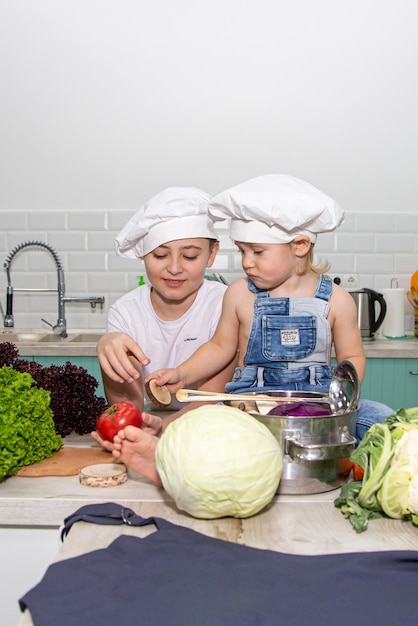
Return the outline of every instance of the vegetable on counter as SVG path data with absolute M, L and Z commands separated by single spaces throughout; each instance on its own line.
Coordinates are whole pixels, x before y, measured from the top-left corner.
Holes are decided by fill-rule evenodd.
M 99 417 L 97 421 L 96 428 L 102 439 L 113 442 L 115 435 L 122 429 L 129 425 L 141 428 L 142 422 L 142 415 L 138 408 L 131 402 L 123 401 L 114 404 L 107 408 Z
M 268 415 L 283 416 L 320 416 L 331 415 L 331 411 L 328 405 L 315 402 L 305 402 L 280 402 L 272 409 L 268 413 Z
M 369 519 L 385 517 L 410 521 L 418 527 L 418 407 L 400 410 L 381 423 L 373 424 L 351 456 L 351 460 L 364 471 L 363 479 L 342 485 L 340 496 L 335 500 L 335 504 L 349 520 L 355 530 L 360 533 L 367 529 Z
M 277 490 L 283 469 L 283 454 L 279 443 L 270 430 L 255 418 L 237 408 L 217 405 L 205 405 L 189 411 L 169 424 L 158 442 L 156 449 L 156 467 L 165 490 L 174 500 L 178 508 L 197 518 L 212 519 L 226 516 L 245 518 L 256 514 L 271 502 Z
M 359 481 L 363 479 L 364 473 L 364 469 L 359 465 L 357 463 L 353 463 L 352 465 L 353 475 L 355 481 Z
M 17 371 L 30 373 L 38 387 L 50 391 L 50 404 L 57 433 L 63 437 L 73 432 L 80 435 L 87 434 L 95 430 L 97 418 L 105 410 L 107 403 L 104 398 L 96 396 L 95 391 L 98 386 L 97 380 L 88 373 L 86 369 L 74 365 L 69 362 L 61 366 L 52 365 L 43 367 L 40 363 L 19 358 L 19 352 L 15 345 L 9 342 L 0 342 L 0 367 L 6 365 Z
M 0 369 L 0 482 L 6 477 L 14 474 L 22 467 L 42 460 L 50 456 L 62 446 L 62 440 L 55 430 L 52 412 L 50 405 L 50 392 L 36 387 L 35 381 L 29 373 L 21 373 L 3 365 Z

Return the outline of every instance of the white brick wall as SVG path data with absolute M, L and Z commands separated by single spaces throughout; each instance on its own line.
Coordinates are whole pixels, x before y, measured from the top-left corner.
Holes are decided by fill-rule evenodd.
M 0 238 L 0 301 L 5 309 L 6 299 L 6 273 L 2 266 L 9 253 L 16 245 L 29 240 L 39 240 L 50 244 L 59 255 L 65 272 L 67 296 L 105 295 L 106 301 L 104 309 L 91 309 L 87 303 L 66 303 L 66 316 L 69 329 L 104 329 L 108 305 L 124 293 L 137 285 L 137 276 L 144 273 L 142 263 L 117 257 L 113 250 L 114 236 L 132 215 L 132 211 L 111 211 L 87 210 L 47 212 L 43 211 L 4 211 L 0 212 L 1 227 Z M 418 269 L 418 215 L 407 213 L 374 213 L 349 213 L 344 223 L 335 233 L 320 235 L 316 247 L 317 256 L 330 262 L 332 275 L 358 274 L 359 287 L 368 287 L 380 290 L 390 286 L 392 278 L 396 278 L 400 287 L 408 290 L 411 273 Z M 21 253 L 13 260 L 11 269 L 12 283 L 15 288 L 56 288 L 57 281 L 55 268 L 52 258 L 42 250 L 30 249 Z M 15 327 L 20 328 L 46 328 L 40 318 L 44 318 L 54 324 L 57 318 L 57 297 L 55 293 L 24 293 L 16 292 L 14 296 Z M 218 225 L 221 245 L 213 270 L 222 274 L 229 282 L 242 274 L 239 255 L 229 239 L 226 227 Z M 406 300 L 405 326 L 407 331 L 412 331 L 412 308 Z

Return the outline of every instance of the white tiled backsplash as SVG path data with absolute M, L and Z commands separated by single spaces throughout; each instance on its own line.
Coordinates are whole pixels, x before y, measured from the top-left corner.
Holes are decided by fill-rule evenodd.
M 87 303 L 66 303 L 66 316 L 68 329 L 105 329 L 107 307 L 123 294 L 137 285 L 139 276 L 144 274 L 143 263 L 117 257 L 114 252 L 114 237 L 132 215 L 133 211 L 117 211 L 81 210 L 52 212 L 50 211 L 1 211 L 0 253 L 2 270 L 0 274 L 0 301 L 4 310 L 6 306 L 6 273 L 2 265 L 13 248 L 24 241 L 42 241 L 52 246 L 60 258 L 65 274 L 67 296 L 105 296 L 105 307 L 92 309 Z M 319 236 L 316 246 L 316 256 L 331 263 L 330 273 L 346 280 L 350 275 L 356 281 L 355 288 L 367 287 L 380 290 L 391 286 L 392 279 L 396 279 L 399 287 L 409 290 L 410 275 L 418 268 L 418 214 L 402 213 L 350 213 L 337 231 Z M 13 288 L 43 288 L 56 289 L 57 277 L 55 265 L 51 256 L 43 251 L 31 248 L 18 254 L 12 262 L 11 275 Z M 16 328 L 49 328 L 41 321 L 41 317 L 55 325 L 57 318 L 57 293 L 15 292 L 13 305 Z M 221 247 L 212 270 L 223 275 L 228 282 L 242 275 L 240 256 L 229 238 L 226 225 L 217 225 Z M 405 332 L 412 332 L 413 318 L 412 307 L 405 298 Z

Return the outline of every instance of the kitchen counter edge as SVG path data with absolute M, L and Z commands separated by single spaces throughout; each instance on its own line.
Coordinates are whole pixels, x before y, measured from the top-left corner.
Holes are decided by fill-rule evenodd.
M 90 341 L 73 343 L 69 341 L 57 339 L 57 342 L 50 341 L 46 343 L 42 343 L 35 341 L 24 341 L 14 342 L 19 351 L 20 356 L 96 356 L 96 350 L 97 342 Z M 363 342 L 366 358 L 418 358 L 418 339 L 409 336 L 405 339 L 396 339 L 392 340 L 383 338 Z M 97 331 L 98 337 L 105 332 Z

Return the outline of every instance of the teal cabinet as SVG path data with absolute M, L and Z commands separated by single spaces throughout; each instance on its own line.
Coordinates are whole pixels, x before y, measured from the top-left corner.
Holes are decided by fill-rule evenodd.
M 100 365 L 97 357 L 93 356 L 33 356 L 31 357 L 23 357 L 37 362 L 44 366 L 55 365 L 59 366 L 69 362 L 76 366 L 81 367 L 87 370 L 89 374 L 97 380 L 99 384 L 96 390 L 96 395 L 99 396 L 105 397 L 102 381 Z
M 383 402 L 395 410 L 418 406 L 418 359 L 404 358 L 367 358 L 366 374 L 361 389 L 361 398 Z

